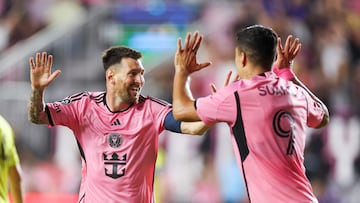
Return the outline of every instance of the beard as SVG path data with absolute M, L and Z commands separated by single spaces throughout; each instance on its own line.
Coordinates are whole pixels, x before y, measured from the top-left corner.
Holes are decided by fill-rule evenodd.
M 126 95 L 124 95 L 124 98 L 123 98 L 125 102 L 131 103 L 135 103 L 138 101 L 140 94 L 140 90 L 142 89 L 138 88 L 134 88 L 136 89 L 135 91 L 133 87 L 129 87 L 126 92 Z

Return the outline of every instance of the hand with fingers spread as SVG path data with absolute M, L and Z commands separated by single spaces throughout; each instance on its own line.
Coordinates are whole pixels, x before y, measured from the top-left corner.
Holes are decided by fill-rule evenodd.
M 29 58 L 30 71 L 30 75 L 31 85 L 32 89 L 42 90 L 46 88 L 61 72 L 60 70 L 57 70 L 52 73 L 51 72 L 52 65 L 53 59 L 52 55 L 48 55 L 48 57 L 46 52 L 42 52 L 40 55 L 40 53 L 36 53 L 35 59 L 32 57 Z
M 291 67 L 294 59 L 300 51 L 301 49 L 301 44 L 298 38 L 293 39 L 293 35 L 289 35 L 286 40 L 285 45 L 283 48 L 281 44 L 281 39 L 282 38 L 278 37 L 276 51 L 277 49 L 277 58 L 275 62 L 274 63 L 274 67 L 277 67 L 278 69 L 287 68 Z
M 198 63 L 196 58 L 197 52 L 201 44 L 203 38 L 204 37 L 198 33 L 200 32 L 194 32 L 193 36 L 191 36 L 191 33 L 187 33 L 185 40 L 184 47 L 182 47 L 182 41 L 180 37 L 177 41 L 177 53 L 176 51 L 174 62 L 176 70 L 184 73 L 187 75 L 200 70 L 212 64 L 210 62 Z
M 248 172 L 246 177 L 248 183 L 255 187 L 246 188 L 249 202 L 295 202 L 299 201 L 308 202 L 318 202 L 304 171 L 304 159 L 298 159 L 304 155 L 304 146 L 307 128 L 321 128 L 329 123 L 329 113 L 324 103 L 302 84 L 292 71 L 291 66 L 292 61 L 298 54 L 301 48 L 300 40 L 290 35 L 282 48 L 280 39 L 272 28 L 261 25 L 252 25 L 236 32 L 235 37 L 235 65 L 239 79 L 231 84 L 231 71 L 227 75 L 223 84 L 227 87 L 217 90 L 215 86 L 211 85 L 212 95 L 195 98 L 191 96 L 191 90 L 187 85 L 189 74 L 202 68 L 209 64 L 202 65 L 197 63 L 195 54 L 190 50 L 197 49 L 201 39 L 196 32 L 192 38 L 188 33 L 183 49 L 179 39 L 178 48 L 175 60 L 176 69 L 173 84 L 173 114 L 176 119 L 182 121 L 201 121 L 210 127 L 218 123 L 227 123 L 233 140 L 233 147 L 236 154 L 239 168 Z M 282 185 L 269 191 L 267 186 L 257 180 L 264 180 L 273 185 Z M 277 66 L 276 71 L 271 72 L 271 66 Z M 282 191 L 283 187 L 287 187 L 287 192 Z M 260 142 L 261 147 L 253 147 Z M 275 62 L 276 51 L 278 56 Z M 263 161 L 269 159 L 274 161 Z M 290 191 L 291 195 L 287 195 Z
M 222 87 L 226 87 L 230 82 L 231 77 L 232 75 L 232 71 L 230 70 L 227 74 L 224 82 L 224 86 Z M 215 85 L 215 84 L 211 83 L 210 86 L 212 95 L 213 93 L 214 95 L 217 91 L 217 89 Z M 232 81 L 233 82 L 237 81 L 238 79 L 239 81 L 239 75 L 237 74 Z

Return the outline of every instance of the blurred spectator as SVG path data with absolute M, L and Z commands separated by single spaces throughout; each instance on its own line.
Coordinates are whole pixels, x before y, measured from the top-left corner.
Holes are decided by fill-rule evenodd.
M 46 18 L 47 22 L 48 25 L 55 26 L 65 27 L 71 25 L 71 23 L 76 22 L 80 19 L 84 19 L 86 14 L 86 10 L 80 2 L 80 0 L 56 0 L 49 8 L 48 14 Z

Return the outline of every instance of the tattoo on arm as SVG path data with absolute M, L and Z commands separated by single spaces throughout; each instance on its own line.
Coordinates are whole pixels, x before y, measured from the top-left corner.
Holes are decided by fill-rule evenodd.
M 48 121 L 44 108 L 43 95 L 43 91 L 37 90 L 32 90 L 28 108 L 28 117 L 31 122 L 38 124 L 44 124 L 48 123 Z

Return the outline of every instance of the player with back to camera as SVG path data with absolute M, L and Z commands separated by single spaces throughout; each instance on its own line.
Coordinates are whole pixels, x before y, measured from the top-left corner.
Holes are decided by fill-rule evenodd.
M 153 185 L 155 165 L 158 147 L 158 136 L 162 131 L 167 130 L 178 133 L 202 135 L 208 128 L 201 122 L 180 122 L 174 119 L 171 104 L 159 99 L 151 97 L 146 97 L 140 94 L 142 88 L 144 84 L 144 68 L 141 61 L 142 54 L 136 50 L 123 46 L 107 48 L 102 56 L 103 66 L 105 70 L 106 84 L 106 91 L 98 92 L 83 92 L 71 95 L 61 101 L 44 104 L 43 97 L 45 89 L 60 74 L 60 70 L 51 72 L 53 57 L 45 52 L 36 54 L 35 59 L 30 57 L 29 62 L 30 66 L 31 94 L 28 108 L 29 120 L 36 124 L 46 124 L 50 126 L 60 125 L 66 126 L 72 130 L 78 144 L 82 160 L 82 181 L 79 193 L 79 203 L 97 203 L 101 202 L 112 203 L 154 203 Z
M 203 121 L 206 125 L 211 126 L 218 122 L 226 122 L 230 128 L 234 152 L 240 169 L 243 175 L 248 195 L 249 201 L 253 203 L 301 202 L 314 203 L 318 202 L 313 192 L 312 187 L 305 174 L 304 158 L 305 138 L 305 131 L 307 127 L 320 128 L 326 125 L 329 121 L 329 113 L 324 103 L 305 87 L 295 75 L 290 67 L 292 61 L 302 48 L 298 38 L 294 39 L 289 34 L 283 49 L 280 39 L 272 29 L 261 25 L 252 25 L 236 33 L 235 63 L 240 79 L 217 91 L 213 95 L 198 98 L 195 100 L 188 96 L 186 87 L 187 79 L 193 73 L 212 64 L 211 62 L 197 63 L 196 53 L 200 46 L 203 36 L 196 32 L 192 35 L 188 33 L 183 46 L 180 38 L 175 58 L 175 71 L 173 91 L 173 112 L 176 119 L 186 121 Z

